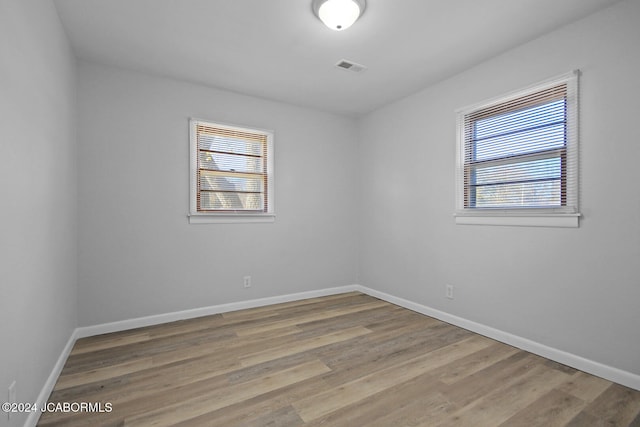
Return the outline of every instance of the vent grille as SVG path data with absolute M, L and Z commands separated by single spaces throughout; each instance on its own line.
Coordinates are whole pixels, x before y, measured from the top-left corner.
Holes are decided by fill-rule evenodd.
M 367 69 L 364 65 L 359 64 L 352 61 L 347 60 L 343 59 L 336 63 L 335 66 L 338 68 L 349 71 L 358 73 L 363 71 Z

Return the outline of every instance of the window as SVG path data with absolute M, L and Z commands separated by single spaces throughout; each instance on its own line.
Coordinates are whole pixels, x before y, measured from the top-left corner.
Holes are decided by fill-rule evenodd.
M 508 96 L 458 111 L 457 223 L 472 224 L 562 226 L 578 226 L 577 173 L 577 71 Z
M 241 222 L 273 221 L 273 132 L 226 125 L 191 119 L 190 124 L 191 183 L 191 205 L 189 218 L 191 223 L 214 222 Z

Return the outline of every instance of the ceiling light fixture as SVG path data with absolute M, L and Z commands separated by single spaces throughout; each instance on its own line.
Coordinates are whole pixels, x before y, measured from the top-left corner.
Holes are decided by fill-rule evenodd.
M 312 8 L 315 15 L 329 28 L 336 31 L 341 31 L 350 27 L 364 12 L 366 5 L 366 0 L 312 0 Z

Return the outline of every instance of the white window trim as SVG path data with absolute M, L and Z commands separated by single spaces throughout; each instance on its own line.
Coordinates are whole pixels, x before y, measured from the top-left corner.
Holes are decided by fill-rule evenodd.
M 253 214 L 249 215 L 241 214 L 206 214 L 198 213 L 196 214 L 190 214 L 188 217 L 190 224 L 209 224 L 222 223 L 226 224 L 237 223 L 266 223 L 275 222 L 275 214 Z
M 578 95 L 578 78 L 580 74 L 579 69 L 569 72 L 519 90 L 456 110 L 457 122 L 456 175 L 455 181 L 456 189 L 456 210 L 454 214 L 456 224 L 469 225 L 514 226 L 545 227 L 559 227 L 578 228 L 579 224 L 580 213 L 576 211 L 568 211 L 564 208 L 554 209 L 542 209 L 538 208 L 524 209 L 486 209 L 464 208 L 464 195 L 461 170 L 464 166 L 465 158 L 464 117 L 471 112 L 481 109 L 535 92 L 544 90 L 566 81 L 569 94 L 567 107 L 579 122 L 578 113 L 579 104 Z M 578 125 L 568 129 L 567 160 L 573 163 L 568 166 L 574 173 L 578 175 Z M 574 206 L 578 207 L 578 182 L 576 182 L 575 191 L 567 196 Z
M 238 223 L 270 223 L 275 221 L 274 162 L 274 131 L 270 130 L 218 122 L 219 121 L 195 118 L 190 118 L 189 123 L 189 135 L 190 145 L 189 149 L 190 163 L 190 208 L 188 216 L 188 220 L 190 224 Z M 213 124 L 218 127 L 249 132 L 260 132 L 267 135 L 267 176 L 268 212 L 262 212 L 250 213 L 241 211 L 220 213 L 206 212 L 197 212 L 197 161 L 197 151 L 198 145 L 196 131 L 196 126 L 198 122 L 203 122 Z
M 510 215 L 498 215 L 494 213 L 490 215 L 473 215 L 455 214 L 456 224 L 469 225 L 515 226 L 542 227 L 551 227 L 574 228 L 578 228 L 580 214 L 555 214 L 521 215 L 508 214 Z

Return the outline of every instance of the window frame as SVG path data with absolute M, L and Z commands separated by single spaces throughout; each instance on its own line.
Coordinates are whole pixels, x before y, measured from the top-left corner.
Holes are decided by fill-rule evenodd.
M 189 118 L 189 127 L 190 167 L 190 206 L 188 218 L 190 224 L 223 223 L 242 223 L 271 222 L 275 221 L 274 172 L 274 132 L 270 130 L 195 118 Z M 199 156 L 198 133 L 197 129 L 198 125 L 202 125 L 234 132 L 249 133 L 266 137 L 266 174 L 264 186 L 264 191 L 266 199 L 266 209 L 258 211 L 232 210 L 206 211 L 198 210 L 199 180 Z
M 456 209 L 454 215 L 457 224 L 559 227 L 578 227 L 580 215 L 578 201 L 578 82 L 579 70 L 570 72 L 504 95 L 477 103 L 457 110 L 456 195 Z M 470 117 L 493 108 L 500 108 L 521 98 L 544 92 L 559 85 L 566 85 L 566 108 L 567 124 L 565 130 L 566 146 L 557 151 L 565 151 L 560 157 L 563 165 L 562 172 L 561 185 L 566 187 L 566 192 L 561 192 L 562 206 L 554 207 L 468 207 L 470 185 L 466 175 L 471 165 L 467 153 L 476 147 L 467 147 L 471 140 L 467 131 Z M 514 155 L 512 159 L 535 158 L 529 153 Z M 507 113 L 503 110 L 495 117 Z M 487 113 L 482 119 L 493 116 Z M 571 179 L 567 183 L 567 175 Z M 507 112 L 519 111 L 515 109 Z

